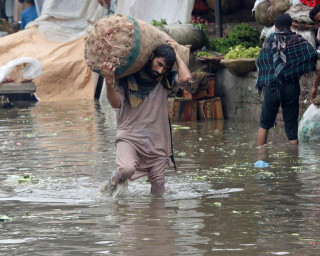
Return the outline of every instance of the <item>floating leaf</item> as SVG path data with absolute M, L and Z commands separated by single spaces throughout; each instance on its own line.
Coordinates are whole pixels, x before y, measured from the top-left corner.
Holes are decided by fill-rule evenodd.
M 13 219 L 9 217 L 8 216 L 0 214 L 0 221 L 10 221 Z
M 221 207 L 223 205 L 219 202 L 215 202 L 214 205 L 218 207 Z
M 181 157 L 185 157 L 187 155 L 186 152 L 182 152 L 184 151 L 180 152 L 177 154 L 177 155 Z
M 28 174 L 25 175 L 21 177 L 17 179 L 19 180 L 17 180 L 19 184 L 26 183 L 37 183 L 38 181 L 38 179 L 34 178 L 36 177 L 31 176 Z
M 190 127 L 182 126 L 176 126 L 175 125 L 174 130 L 185 130 L 190 129 Z
M 194 179 L 200 180 L 204 180 L 208 177 L 206 176 L 198 176 Z
M 232 211 L 232 213 L 233 213 L 241 215 L 245 214 L 251 212 L 249 211 L 240 211 L 242 212 L 236 211 Z

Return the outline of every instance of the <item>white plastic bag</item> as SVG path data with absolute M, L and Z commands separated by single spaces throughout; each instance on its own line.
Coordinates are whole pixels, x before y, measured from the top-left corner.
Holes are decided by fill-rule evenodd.
M 8 62 L 8 63 L 3 66 L 0 66 L 0 83 L 5 80 L 14 68 L 15 66 L 19 65 L 26 64 L 22 76 L 25 79 L 33 79 L 43 74 L 41 63 L 36 59 L 31 57 L 21 57 Z
M 266 25 L 261 32 L 260 37 L 260 39 L 265 39 L 271 35 L 271 34 L 275 32 L 275 26 L 270 27 L 266 27 Z
M 298 131 L 298 135 L 299 141 L 305 141 L 303 142 L 314 141 L 320 141 L 320 108 L 316 106 L 312 103 L 305 112 L 302 117 L 299 123 Z

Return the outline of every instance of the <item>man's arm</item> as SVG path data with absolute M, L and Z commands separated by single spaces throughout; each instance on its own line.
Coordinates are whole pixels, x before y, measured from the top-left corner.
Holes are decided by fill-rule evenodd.
M 177 49 L 177 43 L 171 40 L 169 40 L 168 43 L 171 47 L 172 46 L 176 54 L 176 62 L 178 69 L 178 81 L 181 83 L 188 83 L 192 78 L 190 71 L 186 64 L 183 61 L 179 55 Z
M 112 63 L 108 62 L 107 63 L 103 63 L 101 69 L 101 74 L 104 76 L 106 83 L 107 98 L 110 104 L 113 108 L 120 108 L 121 104 L 120 97 L 114 86 L 115 86 L 115 75 L 114 75 L 116 67 L 115 69 L 115 67 Z
M 319 81 L 320 83 L 320 71 L 317 70 L 315 79 L 313 83 L 312 88 L 310 92 L 311 101 L 317 96 Z
M 318 88 L 318 86 L 320 82 L 320 63 L 317 63 L 316 66 L 316 76 L 313 83 L 312 88 L 310 92 L 310 95 L 311 101 L 317 96 Z

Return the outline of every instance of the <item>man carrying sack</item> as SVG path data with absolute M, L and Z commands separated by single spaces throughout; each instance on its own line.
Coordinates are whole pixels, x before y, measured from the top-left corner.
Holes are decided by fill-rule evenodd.
M 116 156 L 117 170 L 114 171 L 109 181 L 104 188 L 111 195 L 116 191 L 117 185 L 125 183 L 128 180 L 134 180 L 140 177 L 148 175 L 149 180 L 151 184 L 151 195 L 163 195 L 165 188 L 165 164 L 168 163 L 170 167 L 174 167 L 170 157 L 172 154 L 170 130 L 167 102 L 170 91 L 177 85 L 188 83 L 191 78 L 190 71 L 177 52 L 177 43 L 169 40 L 168 44 L 159 45 L 152 53 L 147 63 L 140 71 L 122 78 L 116 82 L 115 77 L 116 66 L 110 62 L 103 62 L 101 69 L 101 73 L 105 79 L 107 87 L 107 98 L 113 108 L 117 109 L 117 123 L 115 143 L 116 147 Z M 177 71 L 171 71 L 175 62 L 177 66 Z

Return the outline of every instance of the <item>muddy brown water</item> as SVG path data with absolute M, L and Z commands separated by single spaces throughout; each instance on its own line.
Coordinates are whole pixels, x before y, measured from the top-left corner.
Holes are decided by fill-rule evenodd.
M 205 122 L 180 122 L 173 125 L 174 149 L 179 172 L 168 169 L 166 179 L 166 194 L 161 198 L 153 198 L 149 196 L 150 184 L 144 179 L 130 183 L 127 194 L 117 198 L 111 198 L 99 193 L 99 188 L 115 168 L 114 132 L 114 111 L 107 105 L 92 101 L 70 103 L 39 103 L 12 109 L 0 109 L 0 224 L 0 255 L 175 255 L 245 255 L 249 256 L 264 255 L 320 255 L 320 241 L 319 228 L 320 206 L 319 143 L 301 144 L 297 147 L 290 146 L 286 143 L 283 130 L 278 128 L 271 131 L 265 156 L 270 168 L 254 168 L 258 156 L 256 146 L 257 124 L 239 121 Z

